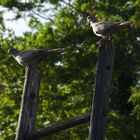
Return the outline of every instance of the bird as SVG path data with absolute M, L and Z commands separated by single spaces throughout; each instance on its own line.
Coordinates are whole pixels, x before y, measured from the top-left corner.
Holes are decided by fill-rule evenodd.
M 108 39 L 106 40 L 110 39 L 111 36 L 116 33 L 122 28 L 120 27 L 124 27 L 127 26 L 131 24 L 132 23 L 128 21 L 126 22 L 113 22 L 103 21 L 99 21 L 94 17 L 96 16 L 90 15 L 87 17 L 87 20 L 90 24 L 91 28 L 92 27 L 94 34 L 100 37 L 102 37 L 102 40 Z
M 8 50 L 8 54 L 12 55 L 14 58 L 20 65 L 25 66 L 29 66 L 34 67 L 46 58 L 51 55 L 59 54 L 59 53 L 63 52 L 64 49 L 60 48 L 52 49 L 48 50 L 46 49 L 42 49 L 26 50 L 20 51 L 14 48 L 12 48 Z

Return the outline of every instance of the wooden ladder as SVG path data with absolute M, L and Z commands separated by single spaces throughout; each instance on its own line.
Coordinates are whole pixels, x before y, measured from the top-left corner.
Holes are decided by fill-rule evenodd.
M 90 122 L 89 133 L 89 140 L 104 140 L 105 134 L 106 121 L 107 111 L 107 107 L 108 97 L 110 92 L 111 86 L 111 80 L 113 68 L 115 51 L 115 47 L 111 41 L 107 40 L 105 40 L 101 45 L 99 48 L 97 66 L 96 76 L 95 83 L 95 91 L 93 95 L 93 97 L 91 113 L 76 117 L 70 119 L 63 122 L 58 123 L 48 128 L 46 128 L 35 131 L 35 122 L 38 103 L 39 97 L 39 91 L 41 78 L 40 73 L 37 69 L 29 67 L 26 70 L 25 79 L 22 98 L 18 123 L 15 140 L 35 140 L 40 138 L 57 132 L 66 129 L 73 127 L 80 124 Z

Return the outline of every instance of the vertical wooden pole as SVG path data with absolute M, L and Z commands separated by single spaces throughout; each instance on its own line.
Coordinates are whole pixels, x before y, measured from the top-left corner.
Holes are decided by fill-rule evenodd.
M 39 90 L 41 77 L 39 71 L 38 72 L 35 68 L 29 67 L 26 70 L 24 86 L 22 98 L 20 110 L 20 113 L 18 123 L 17 129 L 16 136 L 15 140 L 25 140 L 25 136 L 29 133 L 31 133 L 34 129 L 35 118 L 37 109 L 38 102 Z
M 97 68 L 95 86 L 95 92 L 93 96 L 92 108 L 90 121 L 89 140 L 104 140 L 105 134 L 106 119 L 107 111 L 107 107 L 108 97 L 111 87 L 111 80 L 113 68 L 115 51 L 115 47 L 110 40 L 105 40 L 99 48 L 98 59 L 97 64 Z

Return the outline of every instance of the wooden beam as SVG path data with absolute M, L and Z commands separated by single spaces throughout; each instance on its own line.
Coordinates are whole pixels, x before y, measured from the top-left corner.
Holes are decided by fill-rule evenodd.
M 38 101 L 39 90 L 41 77 L 39 72 L 34 68 L 30 67 L 29 66 L 26 70 L 24 86 L 22 98 L 20 110 L 20 113 L 18 123 L 17 129 L 16 136 L 15 140 L 25 140 L 25 136 L 29 133 L 30 133 L 34 130 L 35 118 L 37 109 Z
M 62 130 L 70 128 L 80 124 L 89 122 L 90 118 L 90 114 L 86 114 L 78 117 L 75 117 L 66 121 L 58 123 L 48 128 L 45 128 L 34 132 L 29 134 L 28 136 L 27 134 L 26 140 L 35 140 L 48 135 L 55 133 L 59 131 L 63 131 Z
M 95 92 L 93 95 L 92 109 L 91 114 L 90 125 L 89 136 L 89 140 L 104 140 L 105 132 L 106 121 L 107 111 L 107 106 L 108 98 L 111 87 L 111 80 L 113 68 L 115 51 L 115 47 L 110 40 L 105 40 L 99 48 L 98 59 L 97 64 L 97 68 L 95 84 Z

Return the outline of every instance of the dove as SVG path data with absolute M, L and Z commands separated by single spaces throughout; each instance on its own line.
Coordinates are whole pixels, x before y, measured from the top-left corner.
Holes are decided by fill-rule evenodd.
M 10 50 L 9 48 L 8 53 L 14 57 L 14 58 L 20 65 L 25 66 L 33 66 L 33 67 L 40 63 L 42 61 L 46 58 L 51 55 L 55 55 L 60 53 L 64 51 L 63 50 L 62 48 L 51 49 L 49 50 L 45 49 L 41 49 L 29 50 L 20 51 L 14 48 L 11 49 Z
M 98 21 L 95 17 L 90 15 L 90 16 L 87 17 L 87 21 L 89 22 L 91 27 L 92 27 L 94 34 L 98 36 L 103 38 L 103 40 L 108 39 L 113 35 L 111 34 L 114 34 L 118 32 L 121 28 L 122 27 L 123 27 L 127 26 L 131 24 L 131 22 L 114 22 L 102 21 Z

